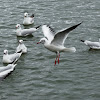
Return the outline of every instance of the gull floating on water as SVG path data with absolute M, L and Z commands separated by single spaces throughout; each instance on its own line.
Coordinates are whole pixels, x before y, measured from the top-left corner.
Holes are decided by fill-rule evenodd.
M 40 25 L 36 27 L 28 29 L 22 29 L 20 24 L 17 24 L 16 27 L 16 35 L 19 36 L 25 36 L 32 35 L 32 33 L 39 29 Z
M 0 80 L 4 79 L 4 78 L 10 74 L 14 69 L 17 64 L 8 64 L 8 65 L 4 67 L 0 67 Z
M 57 59 L 58 61 L 58 65 L 59 63 L 60 52 L 67 52 L 65 51 L 75 52 L 76 51 L 75 47 L 67 48 L 64 46 L 64 43 L 66 39 L 67 38 L 70 31 L 71 31 L 80 25 L 81 23 L 78 24 L 73 26 L 69 28 L 59 32 L 55 33 L 51 27 L 47 25 L 43 25 L 42 28 L 43 33 L 45 37 L 41 39 L 40 40 L 37 44 L 42 43 L 44 44 L 45 48 L 46 48 L 51 51 L 56 53 L 55 66 L 56 64 Z
M 22 51 L 14 53 L 15 54 L 8 54 L 8 50 L 4 50 L 3 61 L 3 63 L 7 63 L 10 64 L 17 61 L 20 57 L 22 53 Z
M 25 15 L 24 16 L 23 25 L 30 25 L 34 23 L 34 14 L 33 14 L 30 16 L 29 17 L 27 12 L 23 14 Z
M 90 47 L 90 49 L 100 49 L 100 40 L 99 38 L 99 42 L 94 42 L 86 40 L 81 40 L 84 44 Z
M 16 52 L 20 52 L 22 49 L 22 53 L 27 53 L 27 47 L 24 45 L 23 40 L 19 40 L 19 44 L 17 48 L 16 47 Z

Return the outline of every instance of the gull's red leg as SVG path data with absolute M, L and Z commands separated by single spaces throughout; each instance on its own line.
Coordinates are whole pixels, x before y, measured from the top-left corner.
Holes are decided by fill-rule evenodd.
M 55 66 L 56 64 L 56 59 L 55 61 Z
M 55 64 L 56 66 L 56 63 L 58 56 L 56 54 Z
M 60 53 L 58 53 L 58 65 L 59 63 Z

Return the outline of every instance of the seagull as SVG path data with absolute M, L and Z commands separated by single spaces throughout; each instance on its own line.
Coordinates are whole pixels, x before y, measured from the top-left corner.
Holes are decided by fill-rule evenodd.
M 17 48 L 16 47 L 16 52 L 18 52 L 22 50 L 22 53 L 27 53 L 27 47 L 24 45 L 23 40 L 19 40 L 19 44 Z
M 16 35 L 19 36 L 25 36 L 32 35 L 32 33 L 36 31 L 40 26 L 40 25 L 34 28 L 26 29 L 22 29 L 20 24 L 17 24 L 16 27 Z
M 44 47 L 51 51 L 56 53 L 55 66 L 58 59 L 58 65 L 59 63 L 60 52 L 67 52 L 65 51 L 75 52 L 76 51 L 75 47 L 66 48 L 64 45 L 64 43 L 66 39 L 67 38 L 70 31 L 71 31 L 80 25 L 81 23 L 78 24 L 73 26 L 69 28 L 63 30 L 59 32 L 55 33 L 53 29 L 48 25 L 42 25 L 42 30 L 45 37 L 40 39 L 40 40 L 37 44 L 41 43 L 44 44 Z
M 22 53 L 22 49 L 20 52 L 17 52 L 13 54 L 8 54 L 8 50 L 4 50 L 3 61 L 3 63 L 7 63 L 10 64 L 14 62 L 18 61 L 18 60 L 20 57 Z
M 27 12 L 25 12 L 24 15 L 23 25 L 30 25 L 34 23 L 34 14 L 33 14 L 30 16 L 29 17 Z
M 10 74 L 14 69 L 17 64 L 12 63 L 14 64 L 9 64 L 6 66 L 0 67 L 0 80 L 4 79 L 4 78 Z
M 81 42 L 82 42 L 86 45 L 90 47 L 90 49 L 100 49 L 100 40 L 99 38 L 99 42 L 94 42 L 86 40 L 81 40 Z

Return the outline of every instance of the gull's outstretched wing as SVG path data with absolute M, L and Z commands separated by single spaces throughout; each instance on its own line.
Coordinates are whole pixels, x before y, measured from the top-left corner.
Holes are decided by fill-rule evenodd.
M 69 28 L 59 32 L 54 36 L 54 38 L 51 43 L 55 45 L 64 45 L 64 43 L 66 39 L 68 36 L 69 32 L 73 30 L 81 24 L 81 23 L 78 24 L 73 26 Z
M 44 25 L 43 24 L 42 29 L 44 35 L 49 41 L 50 43 L 54 38 L 55 33 L 54 30 L 48 25 Z

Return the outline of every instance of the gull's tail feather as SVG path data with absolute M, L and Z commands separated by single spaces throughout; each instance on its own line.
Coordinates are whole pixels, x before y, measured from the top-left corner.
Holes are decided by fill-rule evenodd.
M 22 53 L 22 48 L 21 50 L 16 52 L 17 53 Z
M 41 25 L 40 25 L 34 28 L 36 28 L 37 29 L 41 27 Z
M 16 58 L 13 62 L 9 63 L 15 65 L 17 64 L 15 63 L 17 63 L 19 59 Z
M 31 14 L 33 15 L 29 16 L 33 18 L 34 16 L 34 14 Z
M 76 52 L 76 48 L 75 47 L 71 47 L 69 48 L 65 48 L 64 52 L 65 51 L 66 52 L 67 51 L 72 52 Z

